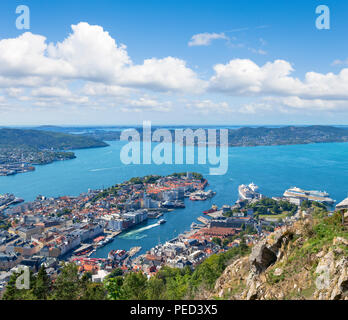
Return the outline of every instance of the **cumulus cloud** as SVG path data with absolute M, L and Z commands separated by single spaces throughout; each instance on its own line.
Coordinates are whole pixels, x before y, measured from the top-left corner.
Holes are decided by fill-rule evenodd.
M 171 57 L 160 59 L 154 58 L 150 59 L 146 59 L 142 65 L 136 65 L 129 67 L 120 80 L 121 85 L 152 89 L 158 91 L 178 91 L 196 93 L 204 91 L 207 86 L 206 82 L 198 78 L 195 72 L 186 66 L 186 62 L 180 59 Z
M 69 66 L 65 71 L 68 76 L 77 78 L 104 82 L 105 81 L 112 82 L 116 78 L 122 75 L 123 68 L 131 64 L 131 60 L 128 55 L 125 45 L 117 45 L 116 41 L 101 27 L 96 25 L 92 26 L 87 23 L 82 22 L 77 25 L 72 25 L 73 32 L 62 42 L 55 44 L 50 44 L 47 51 L 50 58 L 55 61 L 62 61 Z
M 119 106 L 127 110 L 146 110 L 167 111 L 174 110 L 172 102 L 162 102 L 163 97 L 150 98 L 143 95 L 152 92 L 157 92 L 162 95 L 176 93 L 196 96 L 213 92 L 227 96 L 254 97 L 262 100 L 244 105 L 238 111 L 244 113 L 254 113 L 258 111 L 275 110 L 276 105 L 297 110 L 306 109 L 328 110 L 345 109 L 348 104 L 348 68 L 343 68 L 337 73 L 321 73 L 309 71 L 301 78 L 294 76 L 294 67 L 290 62 L 280 59 L 260 65 L 249 59 L 234 59 L 226 63 L 217 64 L 213 68 L 213 74 L 208 80 L 200 78 L 197 73 L 190 68 L 185 60 L 171 56 L 165 57 L 151 57 L 138 64 L 134 63 L 128 53 L 126 46 L 117 42 L 109 33 L 99 26 L 94 26 L 82 22 L 73 26 L 70 34 L 60 42 L 50 44 L 44 36 L 26 32 L 16 38 L 0 40 L 0 87 L 6 98 L 43 106 L 59 105 L 66 104 L 83 106 L 107 102 L 111 105 Z M 200 113 L 226 113 L 232 110 L 227 102 L 213 102 L 208 96 L 194 101 L 186 104 L 189 109 Z M 189 46 L 206 45 L 217 39 L 228 39 L 224 33 L 203 33 L 192 36 Z M 337 60 L 334 65 L 345 65 L 345 61 Z M 266 53 L 260 50 L 259 54 Z M 264 41 L 260 39 L 262 46 Z
M 251 60 L 245 59 L 235 59 L 226 64 L 219 64 L 214 66 L 215 74 L 210 80 L 210 89 L 223 92 L 233 95 L 263 95 L 268 94 L 286 96 L 296 96 L 305 99 L 326 99 L 331 100 L 348 99 L 348 69 L 343 69 L 337 74 L 331 73 L 323 74 L 315 72 L 307 72 L 303 81 L 290 75 L 294 70 L 292 66 L 289 62 L 282 60 L 276 60 L 273 62 L 267 62 L 264 66 L 259 66 Z
M 58 74 L 66 73 L 70 66 L 67 62 L 57 59 L 52 59 L 47 56 L 47 47 L 46 38 L 40 35 L 35 35 L 29 32 L 26 32 L 17 38 L 0 40 L 0 73 L 2 77 L 24 77 L 26 78 L 36 76 L 49 76 L 58 72 Z
M 112 85 L 118 85 L 132 87 L 139 87 L 157 91 L 176 91 L 199 90 L 204 86 L 204 82 L 198 78 L 194 71 L 187 67 L 186 62 L 177 58 L 169 57 L 160 59 L 154 58 L 145 60 L 143 64 L 138 65 L 134 64 L 128 55 L 125 45 L 118 45 L 108 32 L 104 31 L 102 27 L 89 25 L 90 24 L 82 22 L 72 26 L 72 33 L 62 42 L 48 44 L 46 37 L 27 32 L 14 39 L 5 39 L 0 41 L 0 86 L 39 86 L 48 82 L 57 83 L 62 80 L 82 80 Z
M 191 39 L 188 44 L 190 46 L 208 46 L 211 44 L 213 40 L 221 39 L 226 40 L 228 40 L 228 37 L 223 33 L 199 33 L 201 34 L 197 34 L 193 35 Z
M 213 90 L 225 92 L 230 94 L 245 95 L 251 95 L 271 92 L 279 94 L 289 90 L 289 84 L 294 90 L 301 84 L 300 81 L 289 76 L 293 69 L 289 62 L 282 60 L 277 60 L 273 62 L 269 62 L 260 68 L 256 63 L 248 59 L 236 59 L 231 61 L 227 64 L 219 64 L 214 66 L 215 75 L 210 80 L 210 85 Z

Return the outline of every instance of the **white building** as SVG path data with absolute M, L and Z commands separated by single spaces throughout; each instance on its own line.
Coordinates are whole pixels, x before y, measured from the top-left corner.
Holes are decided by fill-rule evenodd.
M 95 282 L 99 283 L 103 282 L 106 276 L 110 273 L 104 270 L 98 270 L 98 273 L 94 275 L 92 275 L 92 281 Z

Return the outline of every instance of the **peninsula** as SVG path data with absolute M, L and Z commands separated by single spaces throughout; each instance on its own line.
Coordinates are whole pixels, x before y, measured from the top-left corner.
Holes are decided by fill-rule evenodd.
M 74 152 L 66 152 L 66 150 L 87 148 L 104 147 L 108 144 L 90 137 L 55 132 L 51 132 L 36 130 L 12 129 L 0 129 L 0 176 L 9 175 L 35 170 L 34 165 L 48 164 L 54 161 L 71 159 L 75 158 Z

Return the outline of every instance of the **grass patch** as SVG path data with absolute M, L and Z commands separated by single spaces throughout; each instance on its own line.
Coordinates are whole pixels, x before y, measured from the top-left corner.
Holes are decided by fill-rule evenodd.
M 274 220 L 283 219 L 287 217 L 288 216 L 288 212 L 286 212 L 276 215 L 259 215 L 259 218 L 262 219 L 270 219 Z

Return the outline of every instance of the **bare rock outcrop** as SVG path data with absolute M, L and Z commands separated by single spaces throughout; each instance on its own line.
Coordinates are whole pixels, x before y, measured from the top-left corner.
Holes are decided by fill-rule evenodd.
M 347 254 L 348 240 L 344 237 L 335 237 L 331 242 L 324 245 L 319 252 L 306 251 L 306 255 L 300 252 L 303 245 L 308 245 L 312 227 L 312 219 L 298 221 L 291 225 L 281 228 L 266 238 L 260 241 L 254 246 L 250 255 L 236 260 L 228 267 L 216 282 L 215 289 L 210 298 L 217 297 L 231 299 L 251 300 L 260 299 L 304 299 L 335 300 L 339 299 L 348 300 L 348 258 Z

